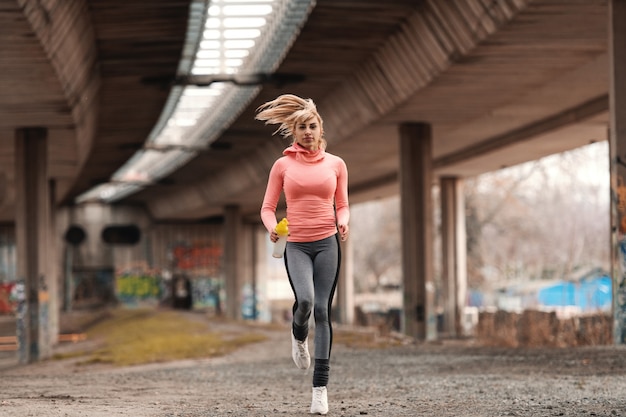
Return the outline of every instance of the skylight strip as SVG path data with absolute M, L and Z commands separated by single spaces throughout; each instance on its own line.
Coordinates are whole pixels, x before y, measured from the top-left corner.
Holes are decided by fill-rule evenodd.
M 188 27 L 182 55 L 177 71 L 178 75 L 189 74 L 193 65 L 198 49 L 201 40 L 205 22 L 207 18 L 209 0 L 191 0 L 190 7 Z M 175 86 L 171 90 L 163 110 L 157 122 L 148 137 L 148 142 L 153 140 L 159 135 L 174 111 L 183 92 L 184 88 Z
M 314 5 L 314 0 L 284 0 L 273 3 L 276 8 L 268 25 L 272 30 L 264 30 L 264 35 L 257 39 L 257 46 L 248 58 L 245 67 L 245 73 L 270 73 L 276 69 L 284 57 L 299 32 L 300 28 Z M 225 95 L 215 107 L 210 109 L 197 125 L 186 134 L 186 139 L 195 144 L 208 144 L 215 140 L 219 135 L 245 107 L 259 91 L 259 87 L 240 87 L 230 86 L 231 89 L 239 90 L 238 94 Z
M 214 0 L 209 8 L 207 3 L 199 0 L 192 0 L 188 36 L 177 74 L 183 75 L 201 72 L 221 76 L 225 74 L 268 74 L 275 71 L 295 39 L 314 5 L 315 0 Z M 241 86 L 222 82 L 211 84 L 207 87 L 173 87 L 161 117 L 147 139 L 148 146 L 158 148 L 159 152 L 146 150 L 138 152 L 121 168 L 114 175 L 111 182 L 84 195 L 91 199 L 96 192 L 99 198 L 106 202 L 113 202 L 125 197 L 164 177 L 185 164 L 196 155 L 194 149 L 207 147 L 228 127 L 260 90 L 260 86 Z M 209 9 L 214 10 L 219 6 L 225 9 L 234 4 L 241 6 L 260 3 L 273 6 L 273 12 L 261 18 L 266 24 L 261 28 L 230 29 L 223 26 L 227 16 L 214 28 L 206 29 L 206 22 L 215 16 L 209 16 Z M 199 67 L 196 60 L 200 51 L 216 50 L 224 53 L 219 66 Z M 197 112 L 193 110 L 191 95 L 205 96 L 205 103 L 198 102 Z M 247 46 L 236 45 L 224 45 L 235 38 L 248 41 Z M 242 57 L 226 57 L 227 50 L 238 50 Z M 188 56 L 191 50 L 194 55 L 193 64 Z M 200 95 L 199 89 L 210 93 Z

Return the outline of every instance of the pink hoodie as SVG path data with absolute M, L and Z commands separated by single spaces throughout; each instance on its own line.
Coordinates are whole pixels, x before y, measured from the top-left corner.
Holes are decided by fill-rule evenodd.
M 284 190 L 287 207 L 287 217 L 289 224 L 289 234 L 288 241 L 297 242 L 310 242 L 324 239 L 337 233 L 336 224 L 348 224 L 349 218 L 348 189 L 347 191 L 348 176 L 346 164 L 341 158 L 321 150 L 312 152 L 296 144 L 285 149 L 282 157 L 275 162 L 270 172 L 267 186 L 261 210 L 261 218 L 269 233 L 277 226 L 276 209 L 281 193 Z M 336 219 L 334 209 L 336 208 Z

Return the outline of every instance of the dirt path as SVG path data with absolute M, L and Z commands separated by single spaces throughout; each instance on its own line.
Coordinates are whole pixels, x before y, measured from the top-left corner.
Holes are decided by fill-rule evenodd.
M 381 349 L 347 347 L 341 344 L 334 344 L 329 389 L 330 416 L 626 416 L 626 348 L 608 347 L 565 349 L 504 349 L 477 347 L 469 343 L 449 342 L 434 344 L 411 345 Z M 107 366 L 77 366 L 70 360 L 45 362 L 23 367 L 10 367 L 0 371 L 0 416 L 135 416 L 306 416 L 310 405 L 311 373 L 297 370 L 290 359 L 290 343 L 287 331 L 261 328 L 268 336 L 267 341 L 242 348 L 225 357 L 118 368 Z M 220 330 L 227 332 L 250 331 L 249 327 L 228 325 Z

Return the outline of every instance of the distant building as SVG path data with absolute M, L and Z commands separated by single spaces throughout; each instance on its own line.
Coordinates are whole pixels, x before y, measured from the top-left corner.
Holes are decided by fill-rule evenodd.
M 544 281 L 533 281 L 523 284 L 518 284 L 500 289 L 496 295 L 496 306 L 500 309 L 510 311 L 519 311 L 527 309 L 550 310 L 565 312 L 569 315 L 601 311 L 610 311 L 612 303 L 612 281 L 609 275 L 601 270 L 594 270 L 588 273 L 573 279 L 568 279 Z

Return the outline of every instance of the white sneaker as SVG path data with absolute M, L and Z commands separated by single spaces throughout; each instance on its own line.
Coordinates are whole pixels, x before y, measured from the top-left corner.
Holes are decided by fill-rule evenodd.
M 328 412 L 327 387 L 313 387 L 312 392 L 312 400 L 310 412 L 311 414 L 315 414 L 326 415 Z
M 303 341 L 299 341 L 295 339 L 293 333 L 291 333 L 292 343 L 292 357 L 294 362 L 299 369 L 309 369 L 311 361 L 310 356 L 308 349 L 308 344 L 307 342 L 308 338 Z

